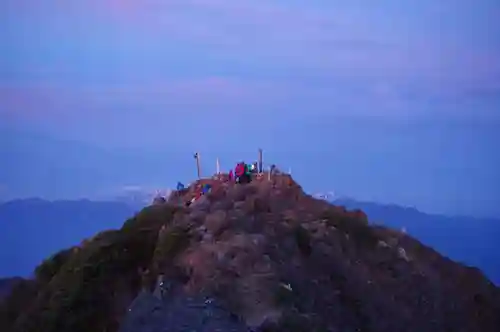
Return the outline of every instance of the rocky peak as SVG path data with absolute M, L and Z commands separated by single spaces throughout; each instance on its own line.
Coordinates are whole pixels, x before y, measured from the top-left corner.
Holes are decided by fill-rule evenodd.
M 56 262 L 50 259 L 43 264 L 51 264 L 43 278 L 37 278 L 37 295 L 23 311 L 12 314 L 5 324 L 13 331 L 168 331 L 203 330 L 203 323 L 196 326 L 187 309 L 196 298 L 213 299 L 228 315 L 221 319 L 221 325 L 206 325 L 221 330 L 233 316 L 239 323 L 237 330 L 249 329 L 267 331 L 483 331 L 499 331 L 500 291 L 478 270 L 453 262 L 404 233 L 379 226 L 369 226 L 366 214 L 359 210 L 351 211 L 306 194 L 289 174 L 258 174 L 250 184 L 237 184 L 226 181 L 225 176 L 198 180 L 182 191 L 173 192 L 165 201 L 159 200 L 126 222 L 120 230 L 106 231 Z M 210 184 L 211 190 L 200 197 L 199 192 L 204 184 Z M 10 301 L 17 297 L 14 291 Z M 203 299 L 202 306 L 208 306 Z

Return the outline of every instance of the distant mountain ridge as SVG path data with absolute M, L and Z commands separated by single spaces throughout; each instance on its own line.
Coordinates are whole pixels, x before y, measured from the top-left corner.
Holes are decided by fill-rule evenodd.
M 143 206 L 134 206 L 127 203 L 115 201 L 68 200 L 49 201 L 38 198 L 30 198 L 8 201 L 0 205 L 0 259 L 2 263 L 0 267 L 0 277 L 21 276 L 29 276 L 35 266 L 48 256 L 64 248 L 78 244 L 85 238 L 105 229 L 120 227 L 123 221 L 133 216 Z
M 159 188 L 154 186 L 134 185 L 127 185 L 118 188 L 114 188 L 103 192 L 98 193 L 93 196 L 93 200 L 98 201 L 105 201 L 122 202 L 134 207 L 142 208 L 150 204 L 157 195 L 168 196 L 173 189 L 167 188 Z

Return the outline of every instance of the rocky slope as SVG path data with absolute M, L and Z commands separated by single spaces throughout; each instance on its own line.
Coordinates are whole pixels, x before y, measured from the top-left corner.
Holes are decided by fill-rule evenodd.
M 361 209 L 368 215 L 370 222 L 381 223 L 386 226 L 396 229 L 404 229 L 412 236 L 450 258 L 468 265 L 479 267 L 492 282 L 500 287 L 500 265 L 498 261 L 498 253 L 500 249 L 500 218 L 479 218 L 468 216 L 451 216 L 428 214 L 412 208 L 395 205 L 388 205 L 370 202 L 357 201 L 352 199 L 344 199 L 340 198 L 331 203 L 353 209 Z
M 405 234 L 379 226 L 369 226 L 365 214 L 360 211 L 349 211 L 305 194 L 289 175 L 275 176 L 270 182 L 265 175 L 248 185 L 237 185 L 211 180 L 198 181 L 182 192 L 176 192 L 165 202 L 159 201 L 125 222 L 121 229 L 106 231 L 45 261 L 36 271 L 36 279 L 12 291 L 2 307 L 0 323 L 4 330 L 24 332 L 107 331 L 139 332 L 156 331 L 392 331 L 498 331 L 500 327 L 500 290 L 487 280 L 479 270 L 455 263 Z M 212 183 L 212 191 L 188 207 L 184 204 L 193 197 L 199 185 L 208 182 Z

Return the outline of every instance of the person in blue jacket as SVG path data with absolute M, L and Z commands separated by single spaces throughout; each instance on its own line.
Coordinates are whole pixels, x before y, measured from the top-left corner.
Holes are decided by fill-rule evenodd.
M 206 194 L 210 192 L 211 186 L 210 184 L 205 184 L 202 189 L 202 194 Z

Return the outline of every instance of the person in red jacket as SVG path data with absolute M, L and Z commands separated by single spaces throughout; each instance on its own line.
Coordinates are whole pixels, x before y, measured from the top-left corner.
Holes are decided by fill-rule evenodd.
M 238 163 L 235 169 L 235 174 L 236 182 L 241 184 L 246 183 L 250 183 L 251 181 L 251 174 L 249 169 L 247 165 L 243 162 L 239 163 Z
M 233 172 L 232 168 L 229 172 L 228 179 L 229 182 L 232 182 L 234 178 Z
M 245 173 L 245 163 L 243 162 L 241 162 L 236 165 L 234 174 L 237 183 L 241 183 Z

